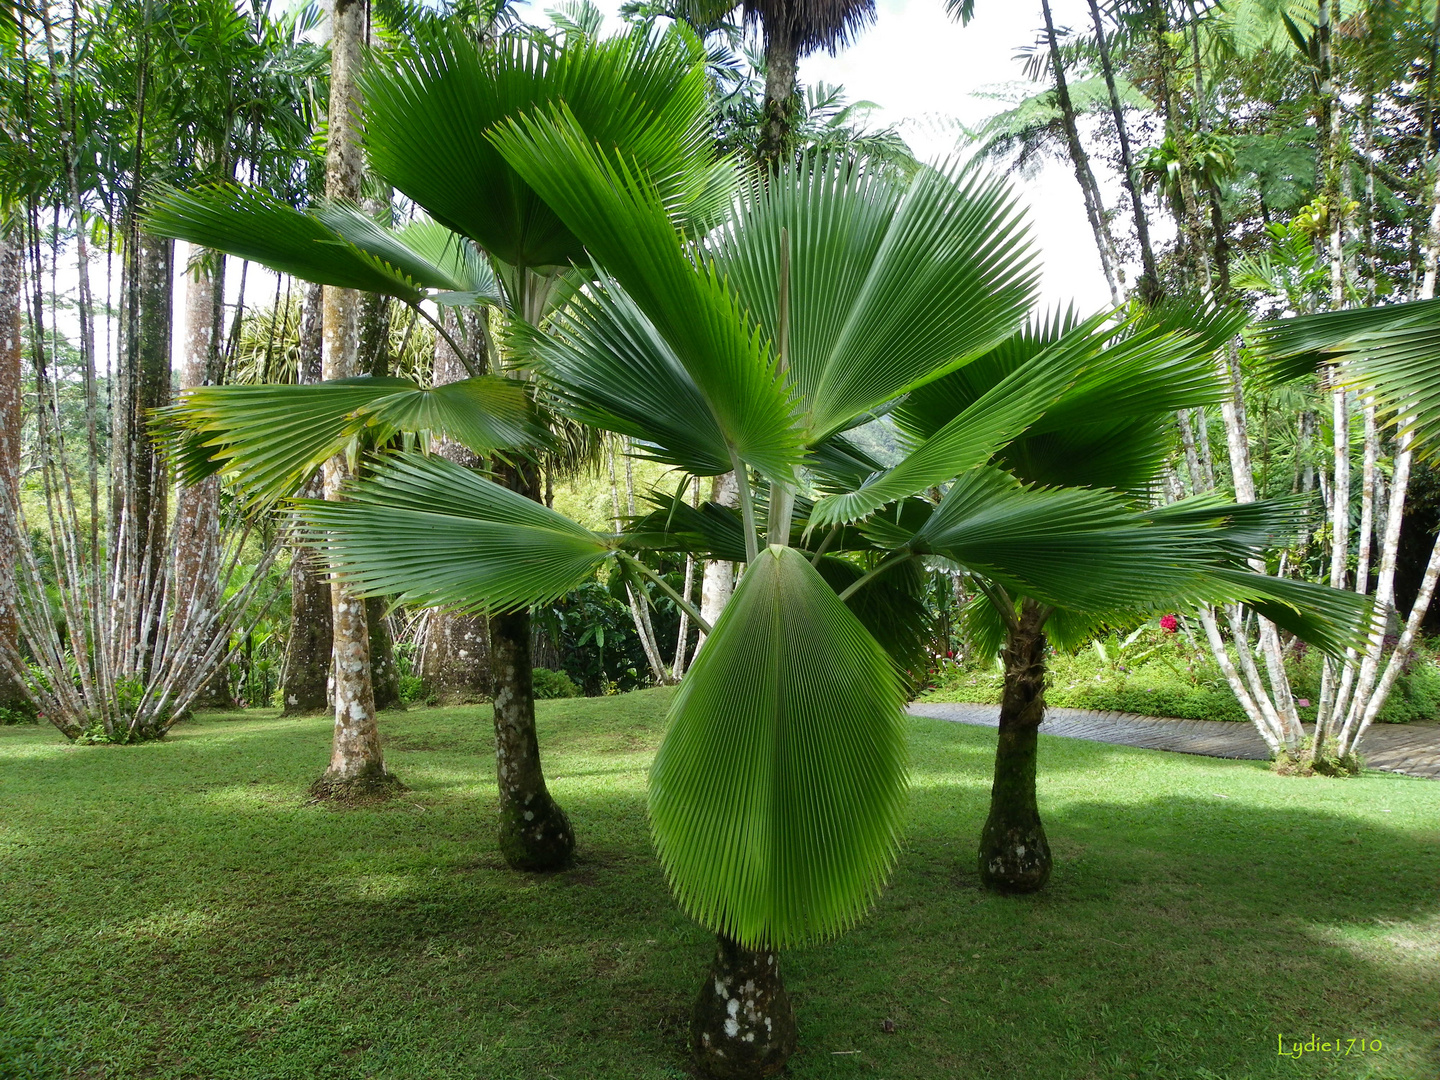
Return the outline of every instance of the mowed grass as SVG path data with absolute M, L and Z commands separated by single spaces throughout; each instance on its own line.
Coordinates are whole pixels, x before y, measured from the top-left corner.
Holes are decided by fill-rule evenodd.
M 49 729 L 0 728 L 0 1077 L 395 1078 L 676 1078 L 688 1075 L 684 1038 L 688 1008 L 709 960 L 710 938 L 674 908 L 647 841 L 643 788 L 670 691 L 648 691 L 623 697 L 541 704 L 540 737 L 552 790 L 569 812 L 581 845 L 575 869 L 548 877 L 513 874 L 495 854 L 490 719 L 483 707 L 384 714 L 388 761 L 411 790 L 382 808 L 338 809 L 307 803 L 306 788 L 328 758 L 328 720 L 206 716 L 156 745 L 71 748 Z M 791 1077 L 1176 1078 L 1363 1077 L 1432 1080 L 1440 1075 L 1440 783 L 1378 775 L 1350 781 L 1280 778 L 1257 766 L 1047 738 L 1041 746 L 1041 800 L 1058 864 L 1045 895 L 1001 899 L 978 889 L 972 854 L 986 808 L 994 731 L 919 719 L 912 724 L 914 792 L 905 849 L 893 881 L 869 919 L 841 940 L 783 957 L 802 1035 Z M 1313 1033 L 1321 1040 L 1379 1039 L 1379 1050 L 1277 1055 Z

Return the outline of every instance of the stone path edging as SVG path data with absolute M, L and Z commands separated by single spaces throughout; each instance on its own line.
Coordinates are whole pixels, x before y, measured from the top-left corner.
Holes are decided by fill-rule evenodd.
M 1236 722 L 1159 718 L 1127 713 L 1051 707 L 1040 730 L 1044 734 L 1115 744 L 1230 759 L 1269 760 L 1268 747 L 1253 726 Z M 1367 767 L 1422 778 L 1440 780 L 1440 727 L 1375 724 L 1367 731 L 1359 749 Z M 988 727 L 998 727 L 998 706 L 962 703 L 918 703 L 908 706 L 911 715 Z

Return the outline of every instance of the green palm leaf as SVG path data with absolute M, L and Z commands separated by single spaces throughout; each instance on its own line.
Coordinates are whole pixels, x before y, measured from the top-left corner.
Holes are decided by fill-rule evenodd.
M 554 600 L 589 580 L 612 553 L 611 543 L 552 510 L 442 458 L 409 454 L 381 461 L 372 475 L 348 488 L 349 501 L 302 500 L 297 505 L 302 534 L 320 549 L 332 568 L 368 595 L 394 596 L 399 602 L 467 611 L 500 611 Z
M 1294 522 L 1294 503 L 1252 504 L 1244 510 L 1216 506 L 1213 501 L 1163 512 L 1136 511 L 1118 494 L 1086 489 L 1029 488 L 1005 473 L 987 467 L 958 479 L 931 517 L 906 545 L 911 551 L 941 554 L 1006 587 L 1015 596 L 1028 595 L 1051 606 L 1097 616 L 1124 618 L 1136 612 L 1206 603 L 1245 602 L 1300 633 L 1314 645 L 1336 655 L 1362 641 L 1370 619 L 1368 600 L 1352 593 L 1252 573 L 1243 562 L 1260 551 L 1251 545 Z
M 973 168 L 923 169 L 910 181 L 892 180 L 822 157 L 811 157 L 775 178 L 758 178 L 745 189 L 735 217 L 724 231 L 712 257 L 720 275 L 729 278 L 752 316 L 773 340 L 778 334 L 782 229 L 789 235 L 789 374 L 806 411 L 811 442 L 849 426 L 853 419 L 956 367 L 1011 335 L 1031 304 L 1038 276 L 1025 224 L 1008 185 Z
M 896 425 L 913 439 L 927 439 L 1048 350 L 1063 346 L 1088 353 L 1082 373 L 1046 412 L 999 455 L 999 462 L 1023 480 L 1051 485 L 1099 486 L 1134 492 L 1147 490 L 1163 467 L 1171 440 L 1171 417 L 1177 409 L 1217 404 L 1224 390 L 1212 363 L 1216 335 L 1202 331 L 1210 324 L 1201 318 L 1198 330 L 1182 329 L 1169 314 L 1105 325 L 1103 315 L 1078 324 L 1069 312 L 1034 322 L 969 365 L 914 391 L 895 411 Z
M 876 641 L 885 649 L 898 669 L 907 675 L 906 690 L 913 690 L 916 680 L 924 676 L 933 639 L 933 621 L 925 602 L 926 577 L 917 561 L 895 562 L 845 599 L 845 604 Z M 821 576 L 839 594 L 859 580 L 865 571 L 850 561 L 825 555 L 814 564 Z
M 642 440 L 639 451 L 698 476 L 714 476 L 734 469 L 722 423 L 676 354 L 632 300 L 603 275 L 596 290 L 576 296 L 565 309 L 555 314 L 544 331 L 516 321 L 511 323 L 510 342 L 514 353 L 529 363 L 552 391 L 561 409 L 578 421 Z
M 660 192 L 621 158 L 611 161 L 601 154 L 567 108 L 502 125 L 492 137 L 507 159 L 581 237 L 597 263 L 617 281 L 697 387 L 726 440 L 739 457 L 773 478 L 792 483 L 802 454 L 801 437 L 793 417 L 791 400 L 774 358 L 758 331 L 751 325 L 723 278 L 714 269 L 697 268 L 685 240 L 672 223 Z M 668 358 L 656 357 L 652 364 L 658 371 L 669 364 Z
M 1249 345 L 1266 360 L 1271 377 L 1293 378 L 1311 374 L 1321 364 L 1340 364 L 1342 381 L 1375 393 L 1402 430 L 1414 434 L 1420 453 L 1429 458 L 1440 452 L 1440 330 L 1440 299 L 1304 316 L 1261 324 L 1251 332 Z
M 906 753 L 901 684 L 886 654 L 799 551 L 771 546 L 750 567 L 683 683 L 671 710 L 667 733 L 651 769 L 649 802 L 652 833 L 663 869 L 682 908 L 703 925 L 752 949 L 783 948 L 829 938 L 854 924 L 873 903 L 897 858 L 905 803 Z
M 322 284 L 394 296 L 411 303 L 424 299 L 428 290 L 456 290 L 460 280 L 413 251 L 396 236 L 353 208 L 329 206 L 312 213 L 301 212 L 261 191 L 227 184 L 206 186 L 187 192 L 171 189 L 163 190 L 150 206 L 145 227 L 155 235 L 176 238 L 260 263 L 271 269 Z
M 364 140 L 372 169 L 446 225 L 476 240 L 487 252 L 510 265 L 538 269 L 586 262 L 582 241 L 493 147 L 485 132 L 496 124 L 561 102 L 583 122 L 586 131 L 603 146 L 620 149 L 666 183 L 673 201 L 709 196 L 716 181 L 707 130 L 705 73 L 674 37 L 651 40 L 643 34 L 574 42 L 563 49 L 530 39 L 508 36 L 483 50 L 459 32 L 430 31 L 405 53 L 369 65 L 363 80 L 366 105 Z
M 234 473 L 238 486 L 254 501 L 267 502 L 294 494 L 316 467 L 337 453 L 358 450 L 357 437 L 365 431 L 374 443 L 383 443 L 399 432 L 451 437 L 481 455 L 535 445 L 544 437 L 522 383 L 498 376 L 482 376 L 427 390 L 408 379 L 359 377 L 309 385 L 258 384 L 198 388 L 187 392 L 178 404 L 162 411 L 164 429 L 173 436 L 182 431 L 188 438 L 176 443 L 183 481 L 190 484 L 214 472 Z
M 1043 417 L 1046 412 L 1061 397 L 1094 353 L 1086 338 L 1073 336 L 1061 340 L 1018 366 L 907 455 L 899 465 L 866 479 L 856 490 L 820 499 L 810 517 L 810 528 L 859 520 L 885 505 L 949 481 L 958 474 L 989 461 L 1002 448 Z M 1086 326 L 1097 326 L 1102 316 L 1098 316 Z

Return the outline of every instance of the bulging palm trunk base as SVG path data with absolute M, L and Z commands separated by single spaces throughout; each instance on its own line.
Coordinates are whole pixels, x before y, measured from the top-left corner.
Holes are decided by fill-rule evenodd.
M 1045 647 L 1043 616 L 1038 608 L 1027 600 L 1022 609 L 1018 627 L 1009 632 L 1003 657 L 1005 673 L 990 811 L 980 839 L 978 865 L 983 885 L 1003 893 L 1030 893 L 1041 889 L 1049 879 L 1053 860 L 1036 802 L 1036 764 L 1039 726 L 1044 717 Z
M 797 1030 L 793 1009 L 779 972 L 778 957 L 774 952 L 753 952 L 720 935 L 714 959 L 692 1013 L 690 1043 L 699 1072 L 717 1080 L 747 1080 L 779 1074 L 797 1047 Z

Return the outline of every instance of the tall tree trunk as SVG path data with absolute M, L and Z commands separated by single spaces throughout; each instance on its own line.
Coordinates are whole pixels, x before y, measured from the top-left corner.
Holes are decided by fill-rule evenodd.
M 764 27 L 765 73 L 765 92 L 759 153 L 761 161 L 772 170 L 778 170 L 790 157 L 794 121 L 793 104 L 798 66 L 798 55 L 792 28 L 778 20 L 767 20 Z
M 1052 71 L 1055 79 L 1057 95 L 1067 146 L 1080 186 L 1105 277 L 1114 304 L 1119 305 L 1123 300 L 1123 274 L 1105 213 L 1102 197 L 1080 137 L 1074 108 L 1064 71 L 1064 66 L 1048 0 L 1042 0 L 1042 12 L 1045 23 Z
M 128 513 L 134 579 L 128 585 L 142 596 L 157 579 L 164 560 L 168 501 L 159 451 L 148 433 L 151 411 L 171 403 L 171 339 L 173 319 L 173 242 L 139 233 L 137 288 L 137 317 L 132 348 L 132 392 L 123 412 L 123 453 L 130 463 Z M 154 628 L 140 628 L 143 638 L 154 643 Z
M 11 670 L 11 663 L 19 664 L 20 651 L 16 570 L 21 556 L 18 510 L 23 411 L 22 361 L 24 348 L 22 306 L 25 302 L 23 276 L 23 243 L 18 225 L 5 224 L 0 230 L 0 498 L 5 501 L 0 507 L 0 709 L 28 709 L 30 703 L 16 672 Z
M 1135 168 L 1123 106 L 1118 91 L 1105 27 L 1097 0 L 1088 0 L 1101 61 L 1101 68 L 1106 85 L 1119 145 L 1124 184 L 1131 202 L 1142 263 L 1142 276 L 1137 290 L 1142 303 L 1153 304 L 1160 299 L 1159 277 L 1146 212 L 1139 187 L 1135 181 Z
M 195 485 L 178 489 L 174 527 L 176 532 L 172 589 L 174 617 L 170 634 L 181 640 L 204 632 L 202 625 L 212 619 L 220 603 L 219 478 L 213 475 Z M 219 334 L 223 309 L 224 256 L 217 252 L 201 252 L 186 280 L 186 337 L 180 376 L 181 392 L 218 382 Z M 200 707 L 223 707 L 230 704 L 223 665 L 206 685 L 194 704 Z M 209 642 L 196 639 L 193 646 L 202 648 Z
M 550 795 L 543 774 L 536 733 L 531 650 L 531 619 L 528 609 L 494 616 L 490 621 L 490 658 L 493 675 L 493 704 L 499 808 L 499 849 L 513 869 L 528 871 L 549 871 L 564 868 L 571 860 L 576 842 L 567 816 Z
M 395 782 L 385 768 L 376 718 L 370 667 L 370 644 L 365 602 L 338 576 L 331 581 L 334 664 L 335 725 L 330 766 L 315 788 L 318 795 L 380 790 Z M 360 99 L 357 78 L 366 23 L 365 0 L 331 0 L 331 75 L 326 170 L 327 197 L 360 201 L 363 163 L 357 136 Z M 323 373 L 326 380 L 357 375 L 360 294 L 352 289 L 324 288 L 324 322 Z M 324 498 L 338 502 L 349 471 L 344 455 L 336 455 L 323 466 Z
M 990 812 L 981 835 L 978 863 L 981 880 L 987 886 L 1000 892 L 1027 893 L 1042 889 L 1051 874 L 1052 859 L 1036 800 L 1038 729 L 1045 716 L 1046 638 L 1043 631 L 1045 610 L 1033 600 L 1024 600 L 1017 624 L 1009 629 L 1002 657 L 1004 678 Z
M 485 616 L 456 614 L 436 609 L 429 613 L 420 667 L 423 682 L 441 703 L 477 702 L 489 697 L 492 687 L 488 626 Z M 462 320 L 454 308 L 446 308 L 441 323 L 474 358 L 477 371 L 484 372 L 488 367 L 488 338 L 484 325 L 484 313 L 467 312 Z M 470 375 L 448 341 L 437 335 L 432 380 L 434 386 L 444 385 L 466 379 Z M 450 439 L 443 439 L 437 453 L 456 464 L 476 470 L 483 468 L 483 460 L 462 444 Z
M 778 968 L 778 958 L 773 951 L 752 952 L 722 935 L 717 938 L 716 953 L 691 1013 L 690 1040 L 693 1056 L 702 1074 L 721 1080 L 750 1080 L 779 1074 L 796 1049 L 798 1036 L 794 1012 Z
M 285 715 L 322 711 L 329 703 L 329 683 L 332 672 L 332 619 L 330 583 L 315 550 L 297 541 L 293 543 L 290 571 L 291 611 L 285 661 L 283 694 Z M 322 286 L 308 285 L 303 296 L 299 333 L 298 381 L 309 386 L 322 381 L 323 329 Z M 301 492 L 304 498 L 321 498 L 324 492 L 322 472 L 318 469 Z

